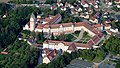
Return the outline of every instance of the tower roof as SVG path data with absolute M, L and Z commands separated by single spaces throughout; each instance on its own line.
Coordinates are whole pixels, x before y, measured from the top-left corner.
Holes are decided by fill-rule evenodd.
M 31 17 L 31 18 L 35 19 L 35 16 L 32 12 Z

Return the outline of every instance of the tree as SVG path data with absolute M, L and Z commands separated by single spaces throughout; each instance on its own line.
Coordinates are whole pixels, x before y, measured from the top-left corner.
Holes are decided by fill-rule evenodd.
M 2 48 L 8 46 L 8 45 L 13 43 L 17 36 L 21 31 L 23 27 L 29 20 L 29 18 L 32 12 L 36 11 L 38 10 L 34 7 L 18 7 L 13 10 L 8 11 L 9 13 L 5 19 L 0 18 L 0 30 L 1 28 L 0 33 L 0 39 L 1 37 L 0 41 L 0 45 Z M 31 10 L 28 10 L 29 9 Z
M 54 40 L 54 36 L 52 32 L 51 39 L 52 40 Z
M 2 15 L 2 16 L 10 11 L 12 6 L 8 4 L 2 3 L 0 3 L 0 15 Z
M 65 40 L 65 37 L 63 32 L 61 35 L 60 33 L 60 40 L 63 40 L 61 41 Z
M 120 68 L 120 60 L 118 60 L 116 65 L 115 68 Z
M 8 2 L 12 3 L 19 4 L 32 4 L 33 2 L 33 0 L 11 0 Z
M 47 64 L 43 63 L 41 64 L 34 68 L 47 68 Z
M 20 32 L 28 35 L 30 35 L 31 32 L 28 30 L 23 30 Z
M 47 1 L 44 3 L 49 4 L 57 3 L 57 0 L 45 0 Z
M 66 65 L 69 64 L 72 59 L 71 58 L 70 54 L 66 52 L 65 51 L 63 56 L 65 60 L 65 63 Z
M 6 56 L 2 55 L 1 54 L 2 58 L 1 60 L 0 58 L 0 62 L 3 68 L 6 67 L 10 67 L 10 68 L 14 67 L 15 68 L 15 67 L 28 68 L 32 67 L 33 68 L 37 65 L 38 55 L 38 49 L 30 46 L 30 45 L 27 44 L 27 42 L 16 40 L 12 45 L 8 46 L 7 51 L 10 53 L 6 55 L 8 56 L 4 55 Z

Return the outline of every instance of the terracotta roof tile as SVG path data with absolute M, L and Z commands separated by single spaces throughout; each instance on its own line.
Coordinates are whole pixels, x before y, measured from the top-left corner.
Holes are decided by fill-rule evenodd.
M 2 51 L 1 54 L 8 54 L 8 52 L 6 52 Z
M 51 24 L 55 24 L 53 23 L 58 20 L 61 16 L 60 14 L 56 14 L 58 15 L 48 17 L 43 20 L 43 21 L 48 22 Z
M 66 23 L 62 24 L 64 28 L 65 27 L 68 27 L 73 25 L 73 23 L 71 21 L 70 23 Z
M 75 43 L 76 47 L 82 47 L 87 48 L 91 48 L 89 45 L 81 43 Z
M 66 46 L 71 46 L 73 43 L 73 42 L 69 42 L 59 41 L 52 40 L 48 40 L 43 43 L 54 43 L 59 44 L 57 43 L 62 43 Z M 88 44 L 79 43 L 74 43 L 76 45 L 74 46 L 79 47 L 90 48 L 92 46 L 86 45 Z
M 93 38 L 92 36 L 92 40 L 95 42 L 93 43 L 96 43 L 100 40 L 98 36 L 96 34 Z
M 72 43 L 68 48 L 68 50 L 75 51 L 77 49 L 74 43 Z
M 94 0 L 91 0 L 92 4 L 95 6 L 96 5 Z
M 95 43 L 91 40 L 86 43 L 90 46 L 93 46 L 94 44 Z
M 93 28 L 97 28 L 102 26 L 102 25 L 98 23 L 91 26 L 95 27 Z
M 99 16 L 99 12 L 98 12 L 92 16 L 95 18 L 97 18 Z
M 42 29 L 44 25 L 40 24 L 39 22 L 36 27 L 38 29 Z
M 58 53 L 56 49 L 55 49 L 51 51 L 47 56 L 50 61 L 51 61 L 56 57 L 57 53 Z
M 115 0 L 113 1 L 119 2 L 120 0 Z
M 83 0 L 80 2 L 84 5 L 87 3 Z

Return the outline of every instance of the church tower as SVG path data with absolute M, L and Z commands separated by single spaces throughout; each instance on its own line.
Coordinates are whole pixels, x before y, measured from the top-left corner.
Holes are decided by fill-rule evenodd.
M 30 31 L 34 31 L 35 27 L 35 17 L 33 13 L 32 14 L 30 20 Z

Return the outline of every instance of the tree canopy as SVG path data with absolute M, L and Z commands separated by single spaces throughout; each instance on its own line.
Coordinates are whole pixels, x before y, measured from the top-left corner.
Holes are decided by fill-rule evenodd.
M 32 4 L 34 0 L 10 0 L 9 2 L 11 3 L 20 4 Z
M 1 37 L 0 42 L 0 47 L 4 47 L 8 46 L 8 45 L 13 43 L 16 38 L 16 37 L 18 34 L 18 32 L 19 34 L 25 24 L 28 22 L 30 17 L 31 13 L 35 11 L 36 13 L 37 9 L 34 7 L 18 7 L 13 10 L 9 11 L 9 15 L 8 13 L 7 16 L 5 19 L 1 18 L 0 19 L 0 39 Z
M 2 3 L 0 3 L 0 15 L 2 16 L 8 12 L 9 12 L 12 6 L 8 4 Z
M 13 44 L 8 46 L 7 49 L 8 54 L 6 55 L 0 54 L 0 65 L 4 68 L 18 68 L 16 67 L 21 68 L 32 68 L 36 66 L 37 64 L 37 62 L 38 58 L 37 60 L 38 56 L 38 49 L 29 45 L 28 43 L 27 45 L 27 42 L 16 40 Z

